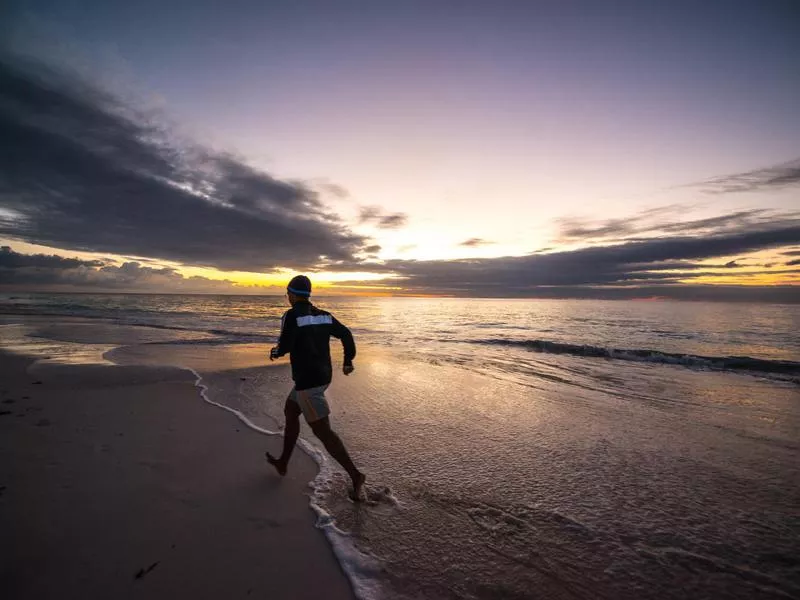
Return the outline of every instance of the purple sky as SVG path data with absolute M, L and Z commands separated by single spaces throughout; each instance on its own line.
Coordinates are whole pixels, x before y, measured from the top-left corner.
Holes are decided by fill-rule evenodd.
M 219 151 L 233 152 L 247 164 L 282 180 L 337 184 L 348 194 L 323 193 L 323 200 L 353 234 L 369 237 L 383 260 L 519 256 L 547 247 L 579 249 L 581 240 L 564 240 L 565 223 L 636 219 L 646 211 L 681 205 L 658 222 L 662 224 L 711 218 L 739 211 L 769 210 L 787 223 L 796 223 L 797 185 L 763 186 L 727 194 L 709 194 L 689 184 L 787 163 L 800 157 L 800 42 L 797 33 L 800 11 L 794 2 L 228 2 L 81 2 L 28 0 L 7 6 L 3 19 L 11 45 L 68 65 L 133 104 L 156 110 L 183 134 Z M 363 218 L 366 206 L 405 216 L 402 227 L 381 227 L 377 219 Z M 68 249 L 125 254 L 91 241 Z M 6 235 L 3 239 L 65 249 L 32 237 Z M 150 258 L 192 264 L 155 251 Z M 251 272 L 253 266 L 244 264 L 228 271 Z M 475 237 L 492 243 L 462 244 Z M 196 267 L 221 267 L 202 260 Z

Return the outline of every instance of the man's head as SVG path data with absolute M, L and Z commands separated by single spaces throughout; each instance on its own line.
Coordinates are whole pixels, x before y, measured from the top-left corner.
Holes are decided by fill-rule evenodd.
M 290 304 L 293 305 L 299 301 L 307 301 L 311 294 L 311 283 L 309 278 L 304 275 L 296 275 L 289 283 L 287 287 L 287 294 Z

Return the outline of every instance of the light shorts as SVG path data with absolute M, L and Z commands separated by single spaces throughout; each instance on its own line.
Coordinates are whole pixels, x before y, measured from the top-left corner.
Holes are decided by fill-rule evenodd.
M 298 406 L 308 423 L 311 423 L 328 416 L 330 413 L 330 408 L 324 393 L 329 385 L 325 385 L 298 391 L 294 387 L 291 391 L 287 400 L 293 402 Z

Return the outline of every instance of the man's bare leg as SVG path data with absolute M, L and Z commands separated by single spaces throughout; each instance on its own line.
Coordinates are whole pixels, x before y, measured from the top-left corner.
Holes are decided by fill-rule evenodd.
M 282 476 L 286 475 L 289 460 L 297 441 L 299 435 L 300 425 L 299 421 L 300 411 L 299 407 L 289 398 L 286 402 L 284 411 L 286 422 L 284 432 L 284 442 L 282 454 L 279 458 L 275 458 L 268 452 L 266 453 L 267 461 L 274 466 L 278 473 Z
M 325 417 L 309 424 L 316 437 L 322 442 L 328 452 L 345 470 L 351 478 L 353 486 L 353 498 L 357 500 L 361 499 L 363 486 L 366 480 L 366 476 L 357 469 L 339 436 L 331 429 L 329 417 Z

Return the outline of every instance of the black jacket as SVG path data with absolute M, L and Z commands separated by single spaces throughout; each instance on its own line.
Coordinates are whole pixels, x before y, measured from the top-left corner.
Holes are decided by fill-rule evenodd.
M 355 344 L 350 330 L 339 322 L 329 313 L 314 306 L 309 301 L 299 301 L 283 315 L 277 356 L 290 355 L 292 375 L 297 390 L 301 390 L 329 384 L 332 378 L 332 371 L 329 341 L 331 336 L 340 339 L 344 348 L 344 365 L 350 365 L 356 354 Z

